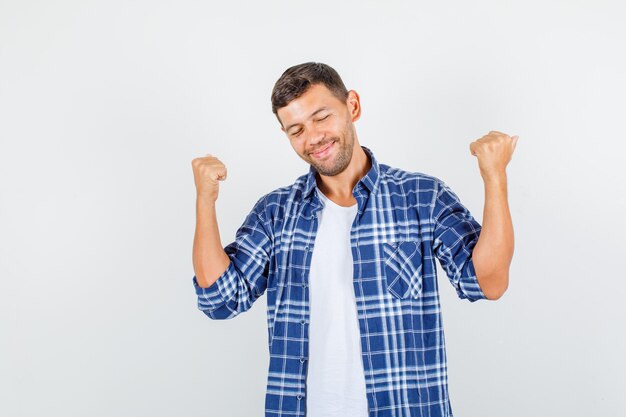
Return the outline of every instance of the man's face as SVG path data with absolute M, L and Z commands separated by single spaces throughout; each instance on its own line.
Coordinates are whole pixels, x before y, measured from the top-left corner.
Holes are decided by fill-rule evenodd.
M 327 176 L 333 176 L 342 172 L 350 164 L 356 138 L 353 122 L 359 118 L 360 109 L 356 92 L 350 91 L 347 103 L 340 101 L 324 84 L 315 84 L 299 97 L 293 100 L 286 106 L 278 109 L 277 114 L 282 124 L 281 129 L 285 132 L 297 154 L 305 161 L 311 165 L 321 174 Z

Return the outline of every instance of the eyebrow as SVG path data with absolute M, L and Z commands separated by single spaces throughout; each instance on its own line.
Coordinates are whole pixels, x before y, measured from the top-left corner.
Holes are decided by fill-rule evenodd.
M 309 117 L 309 119 L 314 116 L 318 113 L 329 109 L 328 107 L 324 106 L 314 111 Z M 284 130 L 287 131 L 288 131 L 293 127 L 299 124 L 300 123 L 295 123 L 290 125 Z

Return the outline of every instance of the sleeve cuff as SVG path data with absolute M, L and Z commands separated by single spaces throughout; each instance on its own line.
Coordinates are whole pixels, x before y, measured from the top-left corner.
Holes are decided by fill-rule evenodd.
M 487 299 L 480 286 L 475 272 L 475 266 L 474 268 L 473 258 L 470 258 L 464 270 L 459 283 L 459 298 L 466 298 L 472 302 L 482 299 Z
M 198 286 L 197 277 L 194 275 L 192 280 L 195 291 L 198 298 L 198 307 L 202 309 L 211 308 L 209 309 L 216 308 L 224 304 L 225 300 L 229 297 L 224 297 L 224 289 L 228 287 L 229 278 L 235 273 L 233 264 L 231 261 L 227 268 L 213 284 L 205 288 Z

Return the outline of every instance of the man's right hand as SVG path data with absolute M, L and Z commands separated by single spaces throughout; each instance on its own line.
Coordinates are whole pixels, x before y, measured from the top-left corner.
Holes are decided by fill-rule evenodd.
M 209 202 L 213 203 L 217 200 L 219 191 L 219 181 L 225 180 L 227 176 L 227 170 L 224 164 L 217 158 L 208 153 L 205 157 L 196 158 L 192 160 L 192 166 L 197 194 L 198 198 L 204 198 Z

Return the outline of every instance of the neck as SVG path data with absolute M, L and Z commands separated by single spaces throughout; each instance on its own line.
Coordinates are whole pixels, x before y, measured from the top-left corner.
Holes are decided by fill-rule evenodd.
M 334 201 L 341 205 L 350 205 L 357 201 L 352 194 L 352 191 L 357 182 L 367 174 L 371 167 L 371 161 L 366 153 L 355 140 L 355 147 L 349 164 L 344 171 L 337 175 L 333 176 L 325 176 L 317 173 L 316 178 L 318 186 L 323 193 Z

